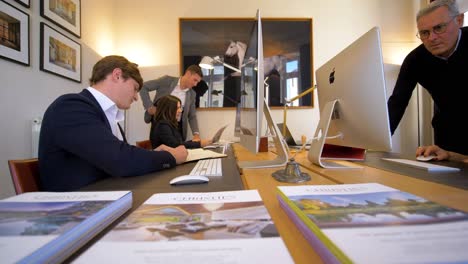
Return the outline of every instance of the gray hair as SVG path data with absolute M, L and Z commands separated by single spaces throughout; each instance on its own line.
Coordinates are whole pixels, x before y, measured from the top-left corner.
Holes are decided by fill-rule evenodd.
M 450 17 L 454 17 L 460 14 L 458 6 L 456 0 L 437 0 L 433 1 L 427 6 L 419 11 L 416 18 L 417 22 L 421 17 L 426 15 L 441 7 L 445 6 L 448 8 L 449 14 Z

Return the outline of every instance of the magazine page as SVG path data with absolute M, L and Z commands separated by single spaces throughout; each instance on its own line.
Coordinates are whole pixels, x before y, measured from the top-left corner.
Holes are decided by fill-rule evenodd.
M 155 194 L 99 241 L 80 256 L 75 262 L 79 263 L 127 262 L 132 263 L 217 263 L 258 263 L 262 262 L 283 263 L 293 263 L 289 254 L 256 190 L 216 192 L 208 193 L 169 193 Z
M 120 191 L 118 192 L 35 192 L 26 193 L 8 198 L 0 201 L 0 258 L 3 263 L 15 263 L 58 238 L 63 234 L 72 229 L 104 208 L 116 200 L 129 193 L 128 191 Z
M 210 150 L 206 150 L 202 148 L 198 148 L 194 149 L 187 149 L 188 153 L 188 155 L 186 161 L 187 162 L 199 160 L 203 159 L 216 158 L 227 157 L 227 155 L 222 153 L 220 153 Z
M 295 217 L 304 216 L 303 221 L 311 221 L 313 225 L 309 225 L 309 231 L 315 233 L 328 248 L 335 246 L 355 263 L 389 263 L 464 262 L 468 261 L 468 214 L 464 212 L 429 201 L 423 198 L 382 185 L 374 183 L 369 184 L 353 184 L 310 186 L 286 186 L 278 187 L 282 193 L 292 204 L 293 210 L 300 213 Z M 314 225 L 321 231 L 313 230 Z M 329 246 L 327 239 L 334 244 Z

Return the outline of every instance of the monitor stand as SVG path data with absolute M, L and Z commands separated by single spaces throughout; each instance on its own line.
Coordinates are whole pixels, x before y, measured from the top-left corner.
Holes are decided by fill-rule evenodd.
M 308 158 L 311 162 L 324 168 L 333 169 L 363 168 L 358 166 L 346 165 L 340 164 L 332 161 L 328 161 L 329 159 L 340 160 L 364 160 L 365 156 L 365 149 L 326 144 L 325 142 L 327 138 L 328 130 L 333 113 L 339 101 L 337 98 L 336 100 L 328 102 L 324 107 L 320 116 L 320 120 L 318 125 L 308 154 Z
M 277 157 L 273 160 L 265 160 L 243 161 L 239 161 L 238 166 L 243 169 L 246 168 L 262 168 L 277 167 L 286 165 L 288 160 L 288 156 L 285 145 L 284 141 L 282 139 L 281 133 L 276 125 L 273 121 L 269 108 L 267 104 L 264 99 L 263 110 L 267 123 L 269 130 L 273 132 L 273 139 L 276 150 Z

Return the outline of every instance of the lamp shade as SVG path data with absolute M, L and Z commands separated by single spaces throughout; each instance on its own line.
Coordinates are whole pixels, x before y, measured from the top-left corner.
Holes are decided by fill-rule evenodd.
M 213 59 L 212 58 L 208 56 L 204 56 L 199 64 L 200 67 L 206 69 L 210 70 L 214 69 L 213 63 Z

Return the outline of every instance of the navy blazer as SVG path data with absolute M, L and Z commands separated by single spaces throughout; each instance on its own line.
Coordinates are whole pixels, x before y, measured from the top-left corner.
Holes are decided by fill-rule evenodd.
M 162 144 L 172 147 L 176 147 L 183 144 L 186 148 L 200 148 L 201 146 L 200 142 L 192 141 L 183 141 L 182 137 L 178 129 L 172 126 L 169 122 L 165 120 L 160 121 L 155 123 L 153 120 L 150 132 L 150 140 L 154 149 Z
M 41 183 L 41 188 L 47 191 L 73 191 L 101 179 L 113 176 L 123 177 L 141 175 L 175 166 L 177 161 L 168 151 L 150 151 L 127 144 L 113 135 L 110 125 L 104 112 L 97 101 L 91 93 L 85 89 L 79 94 L 68 94 L 61 96 L 52 103 L 45 112 L 42 123 L 39 142 L 39 167 Z

